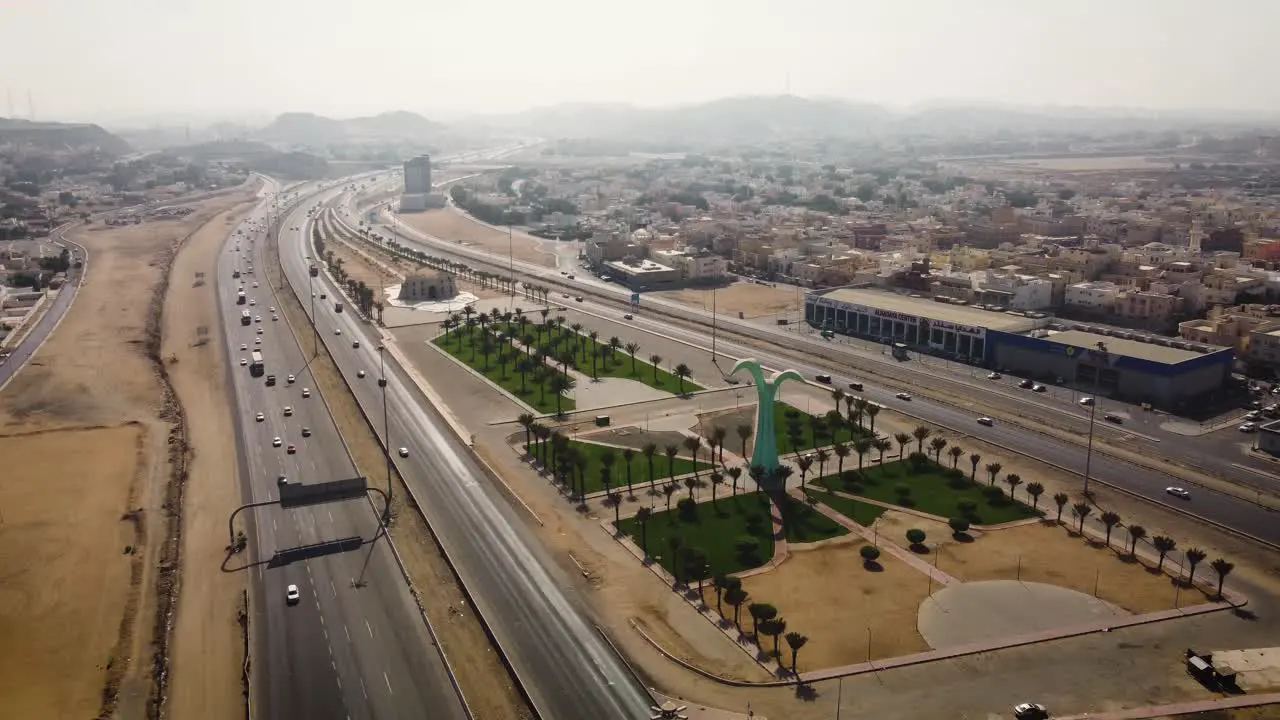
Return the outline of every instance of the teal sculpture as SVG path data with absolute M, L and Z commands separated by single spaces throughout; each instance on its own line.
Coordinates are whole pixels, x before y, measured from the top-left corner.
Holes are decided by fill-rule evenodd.
M 773 476 L 778 466 L 778 452 L 774 424 L 774 401 L 778 386 L 789 378 L 803 382 L 803 378 L 797 371 L 790 369 L 775 373 L 772 377 L 767 379 L 759 362 L 751 357 L 736 363 L 728 375 L 733 376 L 740 370 L 746 370 L 753 376 L 758 396 L 757 417 L 754 448 L 751 460 L 751 466 L 763 468 L 768 476 Z

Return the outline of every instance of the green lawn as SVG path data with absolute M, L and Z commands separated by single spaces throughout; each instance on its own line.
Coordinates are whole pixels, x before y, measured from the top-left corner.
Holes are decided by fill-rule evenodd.
M 838 443 L 850 443 L 855 436 L 870 437 L 870 430 L 851 427 L 847 421 L 842 422 L 835 428 L 834 437 L 830 429 L 821 434 L 815 444 L 811 416 L 803 411 L 797 409 L 784 402 L 775 400 L 774 405 L 774 431 L 778 449 L 780 454 L 800 452 L 817 447 L 823 447 Z M 788 420 L 788 413 L 796 415 L 800 422 L 801 435 L 798 443 L 793 445 L 790 438 L 790 427 Z M 847 467 L 851 459 L 856 466 L 856 455 L 851 455 L 846 461 Z M 823 418 L 823 428 L 828 426 Z M 868 457 L 875 455 L 871 453 Z
M 575 333 L 571 328 L 559 327 L 550 333 L 543 329 L 539 343 L 538 323 L 527 323 L 523 332 L 524 336 L 532 335 L 535 340 L 534 345 L 551 357 L 558 358 L 566 348 L 574 351 L 573 367 L 588 375 L 593 375 L 593 355 L 601 349 L 606 351 L 604 355 L 595 357 L 594 373 L 599 377 L 609 377 L 635 380 L 655 388 L 673 393 L 698 391 L 704 388 L 687 379 L 682 383 L 669 371 L 656 368 L 645 360 L 651 355 L 642 347 L 638 348 L 634 361 L 625 348 L 625 342 L 615 351 L 609 351 L 609 338 L 603 337 L 593 342 L 588 336 Z M 518 323 L 498 327 L 513 336 L 521 336 Z
M 500 363 L 495 340 L 495 349 L 490 353 L 487 366 L 479 345 L 480 331 L 476 328 L 473 336 L 464 330 L 454 329 L 447 338 L 443 335 L 433 340 L 436 345 L 482 374 L 487 378 L 541 413 L 553 413 L 573 410 L 576 404 L 571 397 L 561 397 L 558 402 L 547 381 L 537 382 L 531 374 L 526 377 L 523 387 L 520 373 L 515 370 L 515 358 L 519 357 L 518 353 L 511 352 L 512 359 L 508 360 L 504 369 Z
M 1027 504 L 1009 499 L 1007 485 L 997 484 L 1004 491 L 998 499 L 989 499 L 987 484 L 969 482 L 967 473 L 962 473 L 963 477 L 955 480 L 947 476 L 948 469 L 930 461 L 918 472 L 912 472 L 910 460 L 886 463 L 882 466 L 869 466 L 861 474 L 861 479 L 849 480 L 857 477 L 857 473 L 846 468 L 845 479 L 831 474 L 812 482 L 823 487 L 842 491 L 886 503 L 902 505 L 896 487 L 903 484 L 910 489 L 909 508 L 947 518 L 960 516 L 959 501 L 970 500 L 976 504 L 976 509 L 967 519 L 976 524 L 991 525 L 1037 516 Z
M 570 441 L 570 446 L 579 450 L 588 459 L 584 472 L 587 493 L 603 490 L 600 457 L 611 450 L 616 458 L 611 471 L 611 483 L 614 488 L 625 487 L 627 476 L 626 464 L 623 457 L 623 448 L 582 441 Z M 653 459 L 654 475 L 658 488 L 673 475 L 677 477 L 693 472 L 695 465 L 691 459 L 678 456 L 669 462 L 663 448 L 659 448 Z M 631 475 L 634 491 L 646 487 L 649 481 L 648 459 L 637 449 L 631 463 Z M 698 461 L 697 468 L 704 482 L 710 483 L 707 474 L 713 465 Z M 681 493 L 687 492 L 682 485 Z M 683 495 L 677 492 L 676 499 Z
M 869 527 L 887 510 L 883 507 L 864 502 L 859 502 L 855 500 L 830 493 L 806 489 L 805 492 L 808 497 L 815 498 L 820 502 L 862 526 Z
M 669 538 L 676 535 L 682 539 L 681 554 L 691 547 L 705 552 L 712 575 L 716 572 L 732 573 L 760 566 L 772 557 L 774 546 L 771 527 L 769 502 L 763 493 L 748 493 L 735 496 L 721 496 L 714 506 L 708 501 L 696 504 L 696 514 L 687 517 L 674 507 L 669 513 L 659 505 L 647 525 L 647 551 L 674 575 L 674 566 Z M 789 508 L 788 539 L 792 542 L 808 542 L 847 534 L 846 529 L 805 505 L 793 502 Z M 634 517 L 622 520 L 621 529 L 640 544 L 643 536 Z

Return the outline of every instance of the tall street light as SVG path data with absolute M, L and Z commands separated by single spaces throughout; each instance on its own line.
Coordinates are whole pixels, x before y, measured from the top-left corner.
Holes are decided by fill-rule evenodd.
M 384 420 L 384 453 L 386 473 L 387 495 L 387 501 L 385 513 L 386 517 L 385 522 L 389 523 L 390 517 L 390 508 L 392 493 L 390 445 L 387 398 L 386 392 L 387 382 L 385 374 L 385 348 L 384 344 L 379 344 L 378 349 L 380 361 L 380 375 L 378 381 L 378 385 L 381 390 Z
M 1090 496 L 1089 482 L 1090 478 L 1093 439 L 1094 437 L 1096 410 L 1099 403 L 1098 393 L 1100 385 L 1100 380 L 1103 368 L 1109 364 L 1109 353 L 1106 344 L 1100 341 L 1096 345 L 1096 349 L 1088 350 L 1088 356 L 1093 360 L 1094 372 L 1095 376 L 1093 401 L 1090 405 L 1090 414 L 1086 461 L 1084 476 L 1084 493 L 1086 497 Z

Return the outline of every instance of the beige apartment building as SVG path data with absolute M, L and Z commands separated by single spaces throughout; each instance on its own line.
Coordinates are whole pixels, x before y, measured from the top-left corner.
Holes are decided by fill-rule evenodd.
M 1206 318 L 1186 321 L 1179 324 L 1179 336 L 1187 341 L 1235 348 L 1240 357 L 1252 356 L 1252 343 L 1259 334 L 1271 337 L 1270 332 L 1280 327 L 1280 305 L 1248 304 L 1234 307 L 1213 307 Z M 1264 344 L 1270 344 L 1270 340 L 1263 340 Z

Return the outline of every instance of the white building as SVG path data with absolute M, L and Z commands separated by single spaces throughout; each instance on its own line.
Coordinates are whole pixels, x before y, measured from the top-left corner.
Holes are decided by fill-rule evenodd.
M 664 250 L 659 250 L 652 252 L 659 262 L 679 270 L 683 279 L 694 281 L 716 280 L 724 277 L 727 273 L 727 261 L 723 257 L 706 252 L 692 253 L 684 251 Z
M 997 295 L 1002 301 L 1001 305 L 1011 309 L 1025 311 L 1047 309 L 1053 306 L 1053 283 L 1049 280 L 1038 277 L 1013 273 L 1001 274 L 989 270 L 981 273 L 974 273 L 975 287 L 984 301 L 990 303 Z
M 1068 306 L 1095 312 L 1110 312 L 1114 309 L 1117 297 L 1121 291 L 1120 287 L 1114 283 L 1103 281 L 1083 282 L 1067 286 L 1064 297 L 1064 303 Z

